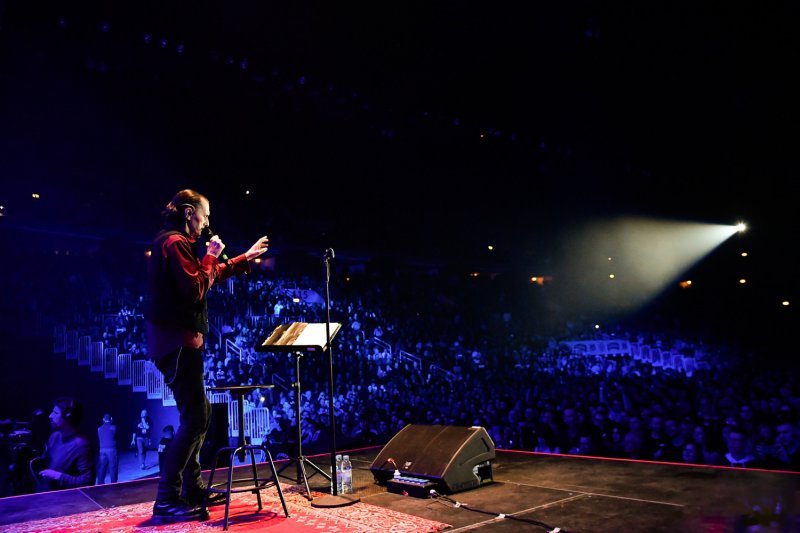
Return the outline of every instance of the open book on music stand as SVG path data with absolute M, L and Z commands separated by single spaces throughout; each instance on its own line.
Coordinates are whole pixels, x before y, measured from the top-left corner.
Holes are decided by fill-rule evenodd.
M 294 322 L 277 326 L 269 336 L 256 346 L 256 351 L 268 351 L 307 352 L 326 351 L 330 343 L 341 328 L 341 323 L 330 323 L 330 338 L 326 340 L 327 323 L 314 323 Z

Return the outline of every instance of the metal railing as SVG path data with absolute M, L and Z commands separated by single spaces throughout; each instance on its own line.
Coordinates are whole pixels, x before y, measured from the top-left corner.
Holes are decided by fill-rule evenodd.
M 423 371 L 422 370 L 422 360 L 420 356 L 415 355 L 403 350 L 399 350 L 398 355 L 401 360 L 405 360 L 411 362 L 413 367 L 419 372 Z

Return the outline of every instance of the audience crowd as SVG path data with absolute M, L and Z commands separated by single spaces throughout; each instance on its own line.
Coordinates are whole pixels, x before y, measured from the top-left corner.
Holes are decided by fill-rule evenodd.
M 389 273 L 357 271 L 336 276 L 331 286 L 331 320 L 343 325 L 334 345 L 336 439 L 338 449 L 384 444 L 407 424 L 475 425 L 485 427 L 498 449 L 800 471 L 800 392 L 796 376 L 760 363 L 759 354 L 746 353 L 733 346 L 714 345 L 673 322 L 667 327 L 655 320 L 625 320 L 595 328 L 594 323 L 577 318 L 554 327 L 538 328 L 536 315 L 515 299 L 515 288 L 503 288 L 490 280 L 397 268 Z M 324 287 L 317 279 L 257 268 L 250 276 L 214 287 L 208 298 L 212 327 L 205 353 L 206 383 L 210 386 L 271 383 L 276 387 L 255 392 L 248 403 L 270 408 L 271 428 L 266 436 L 275 454 L 292 455 L 298 434 L 294 393 L 290 385 L 295 379 L 295 359 L 288 353 L 256 351 L 255 346 L 281 322 L 325 322 Z M 129 278 L 114 280 L 104 274 L 100 288 L 77 292 L 68 328 L 77 329 L 137 359 L 146 359 L 141 288 Z M 300 365 L 302 388 L 300 430 L 305 454 L 330 450 L 328 402 L 329 367 L 327 357 L 311 353 Z M 615 339 L 679 352 L 699 362 L 691 371 L 651 364 L 630 354 L 589 355 L 572 351 L 561 341 Z M 90 293 L 102 294 L 102 308 L 85 301 Z M 75 279 L 76 287 L 87 281 Z

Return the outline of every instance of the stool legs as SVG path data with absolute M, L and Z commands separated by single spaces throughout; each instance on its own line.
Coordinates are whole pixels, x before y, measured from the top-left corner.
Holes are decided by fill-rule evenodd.
M 232 488 L 233 466 L 235 463 L 234 458 L 238 449 L 234 449 L 230 454 L 226 489 L 226 498 L 223 528 L 223 530 L 228 530 L 229 511 L 230 503 L 232 492 Z
M 256 494 L 258 503 L 258 511 L 262 511 L 263 507 L 260 491 L 273 483 L 278 492 L 284 513 L 288 519 L 289 514 L 282 489 L 278 479 L 278 475 L 270 452 L 264 445 L 247 445 L 242 447 L 227 447 L 219 449 L 215 458 L 214 465 L 209 476 L 208 487 L 208 492 L 224 493 L 226 498 L 223 530 L 228 531 L 229 514 L 231 495 L 235 492 L 251 492 Z M 252 480 L 253 488 L 233 489 L 233 482 L 234 459 L 238 453 L 246 454 L 249 452 L 251 463 L 252 479 L 241 479 L 236 482 L 247 482 Z M 218 466 L 220 456 L 225 453 L 229 453 L 229 460 L 228 473 L 226 481 L 217 485 L 225 484 L 225 489 L 217 489 L 213 483 L 215 472 Z M 259 478 L 255 458 L 255 450 L 260 450 L 264 452 L 269 462 L 272 478 Z
M 263 451 L 264 451 L 269 463 L 271 470 L 273 478 L 274 485 L 276 486 L 279 496 L 286 518 L 290 517 L 288 511 L 283 492 L 279 481 L 278 474 L 271 455 L 270 451 L 265 447 L 263 447 Z M 268 481 L 264 484 L 268 483 Z
M 258 507 L 258 511 L 262 510 L 262 503 L 260 489 L 258 479 L 258 474 L 256 466 L 254 449 L 249 449 L 252 469 L 253 482 L 254 486 L 254 491 L 257 497 Z

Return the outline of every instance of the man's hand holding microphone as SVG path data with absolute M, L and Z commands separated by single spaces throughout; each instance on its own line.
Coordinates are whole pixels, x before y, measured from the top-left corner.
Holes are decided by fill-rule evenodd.
M 222 260 L 227 261 L 228 259 L 227 255 L 223 252 L 225 245 L 219 237 L 207 226 L 204 230 L 204 234 L 208 238 L 207 253 Z M 269 240 L 266 235 L 259 238 L 245 253 L 247 261 L 257 258 L 268 250 Z

